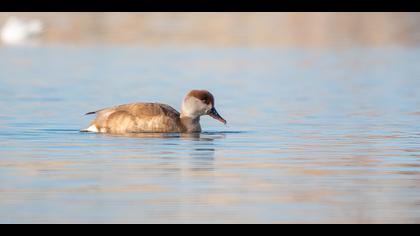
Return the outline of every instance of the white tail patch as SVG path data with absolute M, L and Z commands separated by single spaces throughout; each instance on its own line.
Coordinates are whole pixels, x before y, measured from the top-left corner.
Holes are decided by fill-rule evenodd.
M 84 131 L 89 132 L 95 132 L 95 133 L 99 132 L 99 131 L 96 126 L 97 125 L 91 125 L 91 126 L 84 130 Z

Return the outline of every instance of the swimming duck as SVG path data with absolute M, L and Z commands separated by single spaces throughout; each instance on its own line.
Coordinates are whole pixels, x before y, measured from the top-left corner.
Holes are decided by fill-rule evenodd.
M 110 108 L 106 108 L 98 111 L 86 113 L 86 115 L 97 114 L 96 119 L 92 122 L 88 128 L 81 131 L 89 132 L 117 134 L 150 132 L 159 133 L 194 133 L 201 132 L 200 117 L 204 115 L 208 115 L 226 125 L 226 120 L 220 116 L 215 107 L 214 97 L 208 90 L 191 90 L 184 98 L 182 104 L 180 113 L 169 105 L 158 103 L 138 103 L 122 105 Z

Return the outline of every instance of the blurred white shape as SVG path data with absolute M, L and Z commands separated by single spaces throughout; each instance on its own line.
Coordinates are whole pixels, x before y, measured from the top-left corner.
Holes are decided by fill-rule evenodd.
M 36 39 L 44 32 L 44 26 L 43 22 L 37 19 L 32 19 L 28 20 L 15 17 L 10 17 L 5 23 L 1 30 L 0 38 L 4 44 L 15 45 L 24 45 L 28 44 L 35 43 Z

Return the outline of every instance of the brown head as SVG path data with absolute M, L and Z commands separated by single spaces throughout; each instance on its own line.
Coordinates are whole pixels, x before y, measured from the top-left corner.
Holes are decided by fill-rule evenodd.
M 226 120 L 220 116 L 215 108 L 215 104 L 214 97 L 211 93 L 206 90 L 191 90 L 186 96 L 183 101 L 182 106 L 181 115 L 190 117 L 194 119 L 199 117 L 203 115 L 208 115 L 217 120 L 225 124 L 226 124 Z

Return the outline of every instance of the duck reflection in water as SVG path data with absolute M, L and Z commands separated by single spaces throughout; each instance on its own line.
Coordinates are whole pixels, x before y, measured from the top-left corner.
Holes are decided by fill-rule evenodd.
M 133 133 L 120 135 L 116 134 L 107 134 L 107 136 L 116 137 L 128 138 L 151 139 L 162 139 L 170 141 L 162 144 L 165 145 L 183 145 L 179 141 L 189 141 L 191 145 L 185 145 L 186 148 L 189 148 L 188 155 L 192 158 L 189 160 L 190 164 L 189 170 L 196 172 L 210 172 L 214 170 L 214 166 L 215 154 L 216 150 L 215 141 L 221 139 L 226 139 L 226 132 L 203 132 L 201 133 Z

